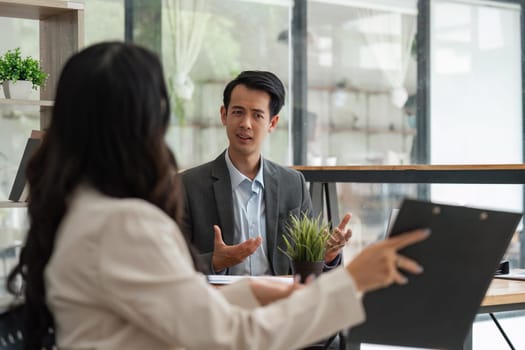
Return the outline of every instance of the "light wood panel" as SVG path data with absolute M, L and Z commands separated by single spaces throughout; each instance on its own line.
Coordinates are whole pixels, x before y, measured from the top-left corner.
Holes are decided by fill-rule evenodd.
M 520 303 L 525 303 L 525 281 L 513 280 L 507 280 L 494 278 L 488 290 L 484 299 L 483 298 L 482 306 L 494 306 L 511 304 Z
M 5 17 L 9 17 L 29 19 L 43 19 L 63 13 L 63 12 L 78 9 L 83 9 L 84 5 L 82 2 L 76 1 L 46 0 L 0 0 L 0 16 Z
M 84 38 L 83 28 L 84 22 L 84 14 L 82 10 L 62 12 L 47 18 L 40 21 L 40 58 L 43 69 L 50 74 L 49 75 L 46 85 L 41 91 L 41 100 L 54 100 L 55 91 L 61 71 L 67 60 L 83 46 Z M 50 123 L 52 110 L 41 110 L 41 129 L 46 129 Z
M 344 166 L 294 166 L 293 168 L 300 171 L 331 171 L 329 170 L 338 171 L 364 171 L 362 170 L 371 171 L 380 171 L 393 170 L 397 171 L 410 170 L 426 171 L 443 170 L 449 171 L 462 170 L 525 170 L 525 164 L 471 164 L 467 165 L 388 165 L 372 166 L 366 165 Z
M 50 100 L 37 100 L 17 99 L 0 99 L 0 105 L 10 105 L 14 106 L 21 105 L 29 105 L 46 107 L 50 107 L 54 105 L 54 101 Z
M 0 201 L 0 209 L 5 208 L 22 208 L 27 207 L 27 202 L 18 202 L 4 201 Z

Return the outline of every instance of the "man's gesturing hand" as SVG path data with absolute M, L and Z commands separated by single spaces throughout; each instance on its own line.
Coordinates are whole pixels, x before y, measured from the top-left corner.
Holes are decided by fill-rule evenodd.
M 262 242 L 262 237 L 252 238 L 238 244 L 229 246 L 225 244 L 222 238 L 221 230 L 217 224 L 213 226 L 215 236 L 214 241 L 214 251 L 212 257 L 212 261 L 213 267 L 216 272 L 224 270 L 224 269 L 238 264 L 245 260 L 249 256 L 255 252 Z
M 325 262 L 329 263 L 339 254 L 340 254 L 342 249 L 348 241 L 352 235 L 352 229 L 345 229 L 347 225 L 351 219 L 351 214 L 347 213 L 343 218 L 339 225 L 333 231 L 328 240 L 327 244 L 327 248 L 325 256 Z

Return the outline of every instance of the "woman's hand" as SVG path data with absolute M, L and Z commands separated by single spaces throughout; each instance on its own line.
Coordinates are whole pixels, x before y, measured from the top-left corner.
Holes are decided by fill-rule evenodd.
M 305 284 L 300 284 L 298 276 L 294 278 L 293 283 L 288 283 L 285 281 L 282 282 L 271 279 L 258 278 L 256 279 L 250 279 L 250 285 L 253 293 L 260 304 L 264 306 L 270 303 L 289 296 L 296 290 L 304 288 Z
M 413 244 L 425 240 L 429 235 L 429 230 L 421 229 L 402 234 L 371 245 L 366 248 L 351 261 L 346 267 L 347 271 L 351 274 L 356 284 L 356 288 L 360 291 L 367 292 L 388 286 L 393 283 L 402 284 L 407 284 L 407 279 L 399 270 L 403 270 L 413 274 L 418 274 L 423 272 L 423 268 L 415 261 L 402 255 L 398 254 L 398 250 Z

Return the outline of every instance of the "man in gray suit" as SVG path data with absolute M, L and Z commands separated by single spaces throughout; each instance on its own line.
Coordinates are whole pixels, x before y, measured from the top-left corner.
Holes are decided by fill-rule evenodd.
M 220 111 L 222 123 L 226 128 L 230 146 L 213 161 L 183 172 L 182 179 L 185 190 L 185 208 L 182 227 L 213 273 L 261 275 L 285 275 L 291 273 L 289 260 L 277 247 L 284 248 L 283 234 L 290 215 L 311 214 L 312 206 L 303 175 L 295 170 L 281 166 L 261 157 L 261 146 L 266 136 L 276 128 L 279 120 L 278 114 L 284 103 L 285 93 L 283 84 L 273 73 L 261 71 L 244 71 L 226 86 Z M 341 249 L 351 235 L 351 230 L 344 230 L 351 217 L 348 213 L 331 235 L 325 259 L 326 270 L 336 266 L 341 262 Z

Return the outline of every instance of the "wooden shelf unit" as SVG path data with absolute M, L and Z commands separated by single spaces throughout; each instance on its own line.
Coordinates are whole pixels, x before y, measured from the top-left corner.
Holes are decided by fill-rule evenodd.
M 51 107 L 54 105 L 54 101 L 50 100 L 39 100 L 17 99 L 4 99 L 0 98 L 0 105 L 25 106 L 36 106 L 47 107 Z
M 41 20 L 63 14 L 63 13 L 78 10 L 83 10 L 84 6 L 83 2 L 77 1 L 51 0 L 2 0 L 0 3 L 0 11 L 1 17 L 6 17 Z
M 0 201 L 0 209 L 11 208 L 23 208 L 27 207 L 27 202 L 20 202 L 4 201 Z
M 40 62 L 43 70 L 49 74 L 46 84 L 40 91 L 40 100 L 20 99 L 0 99 L 0 107 L 23 106 L 33 106 L 40 107 L 40 130 L 47 129 L 51 119 L 54 102 L 54 96 L 60 73 L 67 60 L 84 45 L 84 1 L 50 0 L 0 0 L 0 17 L 25 19 L 38 21 L 39 27 L 39 44 Z M 27 207 L 26 202 L 0 202 L 0 208 L 18 208 Z M 17 46 L 24 46 L 22 42 Z M 0 126 L 2 121 L 0 118 Z
M 6 17 L 39 20 L 39 35 L 40 61 L 43 69 L 49 76 L 45 86 L 40 92 L 40 101 L 26 100 L 0 100 L 0 105 L 38 105 L 44 107 L 52 107 L 56 85 L 62 68 L 69 57 L 83 47 L 84 41 L 84 3 L 79 1 L 49 0 L 0 0 L 0 17 Z M 49 125 L 52 108 L 42 108 L 40 114 L 40 129 L 44 129 Z

